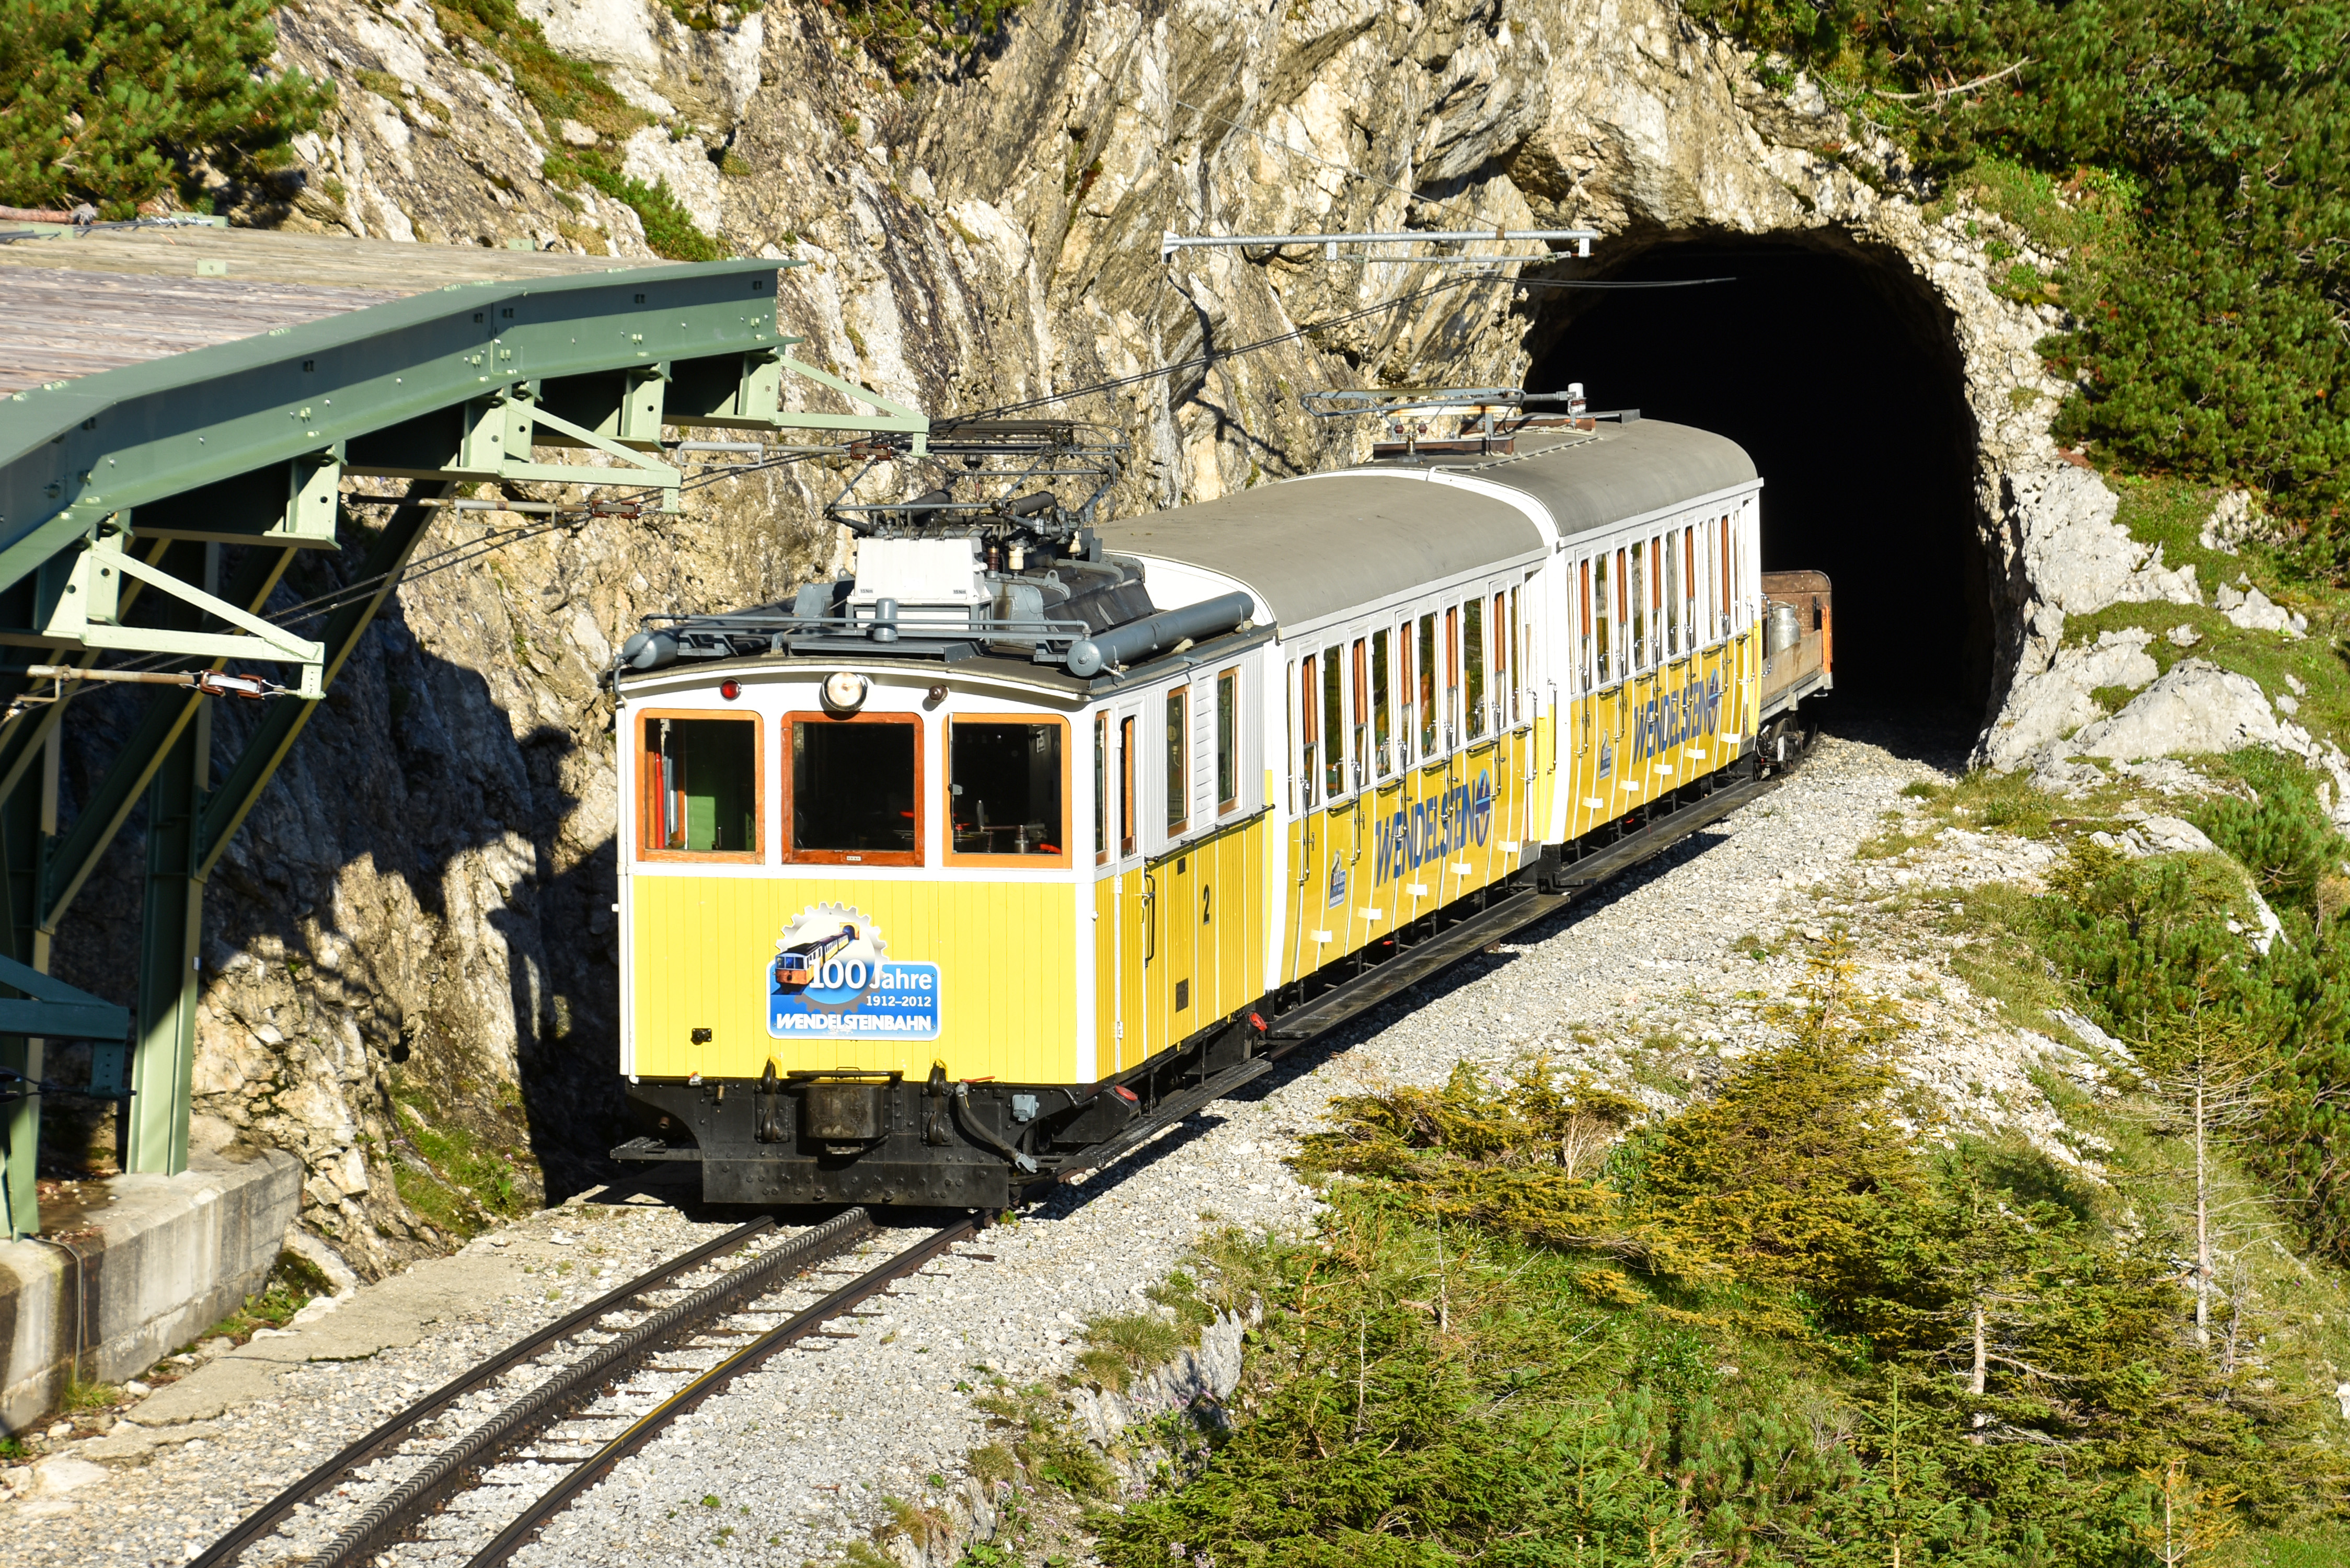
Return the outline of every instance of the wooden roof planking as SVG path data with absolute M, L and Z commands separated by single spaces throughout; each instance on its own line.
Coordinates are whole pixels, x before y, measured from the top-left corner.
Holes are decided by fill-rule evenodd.
M 47 228 L 0 245 L 0 317 L 8 326 L 0 341 L 0 395 L 252 336 L 457 284 L 567 276 L 661 265 L 659 260 L 476 248 L 203 226 L 69 231 Z

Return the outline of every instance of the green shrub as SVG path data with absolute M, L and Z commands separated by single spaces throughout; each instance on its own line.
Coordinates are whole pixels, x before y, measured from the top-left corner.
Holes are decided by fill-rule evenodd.
M 2149 1064 L 2160 1070 L 2163 1042 L 2178 1036 L 2205 1009 L 2220 1012 L 2256 1054 L 2264 1074 L 2262 1119 L 2240 1142 L 2246 1164 L 2268 1184 L 2312 1246 L 2338 1260 L 2350 1260 L 2350 1116 L 2340 1108 L 2350 1097 L 2350 952 L 2323 914 L 2344 847 L 2323 814 L 2303 770 L 2293 760 L 2245 753 L 2230 763 L 2258 791 L 2256 801 L 2222 798 L 2199 809 L 2201 826 L 2231 857 L 2182 856 L 2132 861 L 2091 844 L 2077 844 L 2038 906 L 2037 943 L 2078 992 L 2099 1025 L 2154 1054 Z M 2284 930 L 2262 955 L 2248 938 L 2255 928 L 2244 886 L 2247 875 L 2270 896 Z
M 2196 813 L 2196 822 L 2213 841 L 2251 872 L 2256 887 L 2272 904 L 2289 906 L 2315 918 L 2320 881 L 2342 865 L 2350 849 L 2318 804 L 2311 773 L 2294 758 L 2264 750 L 2246 750 L 2229 758 L 2234 772 L 2254 793 L 2253 800 L 2220 795 Z
M 69 207 L 87 201 L 109 219 L 129 217 L 138 205 L 182 182 L 190 157 L 203 156 L 227 171 L 264 171 L 285 164 L 291 137 L 314 127 L 334 89 L 296 71 L 272 76 L 268 66 L 276 45 L 268 0 L 13 0 L 0 26 L 0 202 L 41 207 Z
M 2190 1345 L 2168 1232 L 2114 1224 L 2126 1203 L 2018 1144 L 1925 1146 L 1898 1117 L 1887 1063 L 1907 1031 L 1898 1012 L 1853 992 L 1839 955 L 1829 952 L 1802 1003 L 1780 1015 L 1790 1043 L 1756 1057 L 1714 1100 L 1626 1134 L 1627 1115 L 1597 1091 L 1531 1067 L 1495 1085 L 1460 1073 L 1440 1091 L 1403 1089 L 1347 1100 L 1302 1162 L 1336 1179 L 1317 1237 L 1215 1245 L 1266 1304 L 1230 1426 L 1193 1480 L 1094 1520 L 1108 1564 L 1512 1565 L 1939 1563 L 1977 1568 L 2123 1568 L 2147 1510 L 2138 1472 L 2183 1452 L 2195 1483 L 2241 1492 L 2241 1515 L 2271 1521 L 2336 1507 L 2345 1467 L 2325 1440 L 2323 1410 L 2268 1393 L 2251 1373 L 2225 1374 Z M 1617 1155 L 1596 1162 L 1572 1127 L 1605 1111 Z M 1986 1368 L 1979 1395 L 1965 1376 L 1979 1334 Z
M 547 154 L 542 171 L 546 178 L 559 184 L 588 184 L 636 210 L 642 223 L 648 244 L 659 254 L 677 261 L 710 261 L 726 259 L 732 253 L 726 246 L 702 232 L 663 181 L 648 185 L 618 171 L 596 150 Z
M 1025 0 L 944 0 L 941 3 L 916 3 L 912 0 L 842 0 L 838 9 L 847 28 L 897 78 L 905 78 L 928 59 L 941 57 L 951 64 L 961 63 L 1002 36 L 1011 13 L 1020 8 Z

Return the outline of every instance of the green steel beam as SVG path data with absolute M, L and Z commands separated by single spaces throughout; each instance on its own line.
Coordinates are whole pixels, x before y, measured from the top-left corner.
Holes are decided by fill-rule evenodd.
M 120 1041 L 128 1036 L 130 1014 L 126 1008 L 105 1002 L 5 955 L 0 953 L 0 983 L 24 993 L 24 1000 L 0 998 L 0 1033 L 14 1032 L 26 1034 L 100 1041 Z
M 396 587 L 402 571 L 436 515 L 435 503 L 447 499 L 456 487 L 452 483 L 413 483 L 404 503 L 394 509 L 354 580 L 377 582 L 372 594 L 337 608 L 328 618 L 320 639 L 325 646 L 324 680 L 331 681 Z M 196 841 L 195 877 L 205 881 L 315 708 L 311 702 L 282 700 L 273 702 L 237 760 L 206 800 Z
M 806 416 L 781 410 L 778 358 L 788 340 L 775 324 L 775 282 L 781 262 L 750 261 L 631 270 L 525 283 L 460 285 L 263 335 L 20 392 L 0 401 L 0 590 L 16 583 L 110 516 L 298 462 L 338 457 L 346 472 L 429 469 L 446 475 L 466 442 L 465 405 L 526 385 L 569 422 L 594 431 L 608 417 L 618 423 L 629 370 L 667 366 L 665 422 L 768 429 L 845 420 L 858 428 L 927 432 L 921 416 L 862 389 L 851 394 L 882 410 L 874 416 Z M 610 383 L 614 406 L 598 413 L 599 388 Z M 815 371 L 837 390 L 848 384 Z
M 787 356 L 775 310 L 777 261 L 746 261 L 448 288 L 179 356 L 0 397 L 0 646 L 37 649 L 33 661 L 95 663 L 99 646 L 208 660 L 296 654 L 306 696 L 322 693 L 391 593 L 441 501 L 466 480 L 554 480 L 676 492 L 680 475 L 655 456 L 664 426 L 908 432 L 921 452 L 929 424 L 919 412 Z M 199 695 L 172 692 L 151 703 L 66 839 L 56 839 L 57 764 L 66 700 L 0 722 L 0 959 L 45 971 L 51 933 L 143 791 L 151 818 L 132 1100 L 124 1150 L 131 1169 L 179 1170 L 185 1163 L 203 885 L 311 713 L 309 701 L 276 701 L 217 790 L 209 790 L 209 707 Z M 339 479 L 369 472 L 416 479 L 359 572 L 379 587 L 329 617 L 316 649 L 255 618 L 296 548 L 332 547 Z M 18 1234 L 37 1227 L 31 1181 L 37 1138 L 37 1099 L 5 1108 L 6 1228 Z M 872 413 L 805 413 L 782 407 L 784 375 L 805 375 Z M 256 546 L 222 597 L 190 563 L 224 543 Z M 40 1038 L 0 1033 L 0 1063 L 38 1076 Z M 619 467 L 537 463 L 536 446 L 598 448 Z M 31 1028 L 35 1014 L 0 997 L 0 1028 Z M 0 664 L 0 700 L 25 693 L 26 677 Z M 127 622 L 143 584 L 169 602 Z M 206 628 L 224 620 L 245 639 Z
M 73 827 L 50 848 L 38 911 L 38 928 L 52 933 L 172 748 L 206 699 L 195 691 L 166 690 L 152 696 L 133 732 L 77 815 Z M 255 611 L 265 604 L 295 557 L 292 549 L 248 550 L 222 597 Z M 182 543 L 175 548 L 200 558 L 205 546 Z M 210 667 L 220 669 L 224 661 L 214 659 Z
M 126 1172 L 173 1176 L 186 1169 L 190 1128 L 203 900 L 203 883 L 194 874 L 195 836 L 211 765 L 212 701 L 198 695 L 151 762 L 133 755 L 118 759 L 117 770 L 145 774 L 147 816 L 136 1026 L 130 1068 L 130 1097 L 120 1124 L 122 1168 Z M 221 546 L 184 542 L 173 546 L 162 565 L 178 566 L 182 577 L 217 587 Z M 166 622 L 173 629 L 192 631 L 205 621 L 203 606 L 184 597 L 163 607 Z M 250 589 L 254 578 L 269 575 L 265 566 L 240 586 Z

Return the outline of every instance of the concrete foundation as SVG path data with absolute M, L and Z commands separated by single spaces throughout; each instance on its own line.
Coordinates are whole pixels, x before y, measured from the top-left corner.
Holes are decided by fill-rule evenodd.
M 266 1282 L 299 1210 L 301 1167 L 284 1152 L 269 1151 L 241 1164 L 198 1154 L 180 1177 L 129 1175 L 92 1183 L 81 1214 L 52 1228 L 64 1239 L 57 1242 L 30 1240 L 0 1245 L 0 1431 L 16 1433 L 57 1407 L 78 1353 L 82 1377 L 109 1384 L 135 1376 L 227 1315 Z

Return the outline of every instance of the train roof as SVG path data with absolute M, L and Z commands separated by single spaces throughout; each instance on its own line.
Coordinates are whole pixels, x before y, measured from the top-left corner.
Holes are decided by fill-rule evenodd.
M 1663 513 L 1756 483 L 1758 472 L 1743 449 L 1723 436 L 1668 421 L 1638 421 L 1589 431 L 1523 430 L 1514 455 L 1471 457 L 1284 480 L 1208 502 L 1101 524 L 1102 542 L 1113 550 L 1194 566 L 1245 583 L 1284 624 L 1297 625 L 1543 551 L 1546 542 L 1524 512 L 1503 498 L 1454 485 L 1399 483 L 1435 472 L 1471 473 L 1487 484 L 1520 492 L 1549 514 L 1562 539 Z
M 1299 625 L 1413 587 L 1544 550 L 1543 535 L 1523 513 L 1503 500 L 1456 487 L 1397 483 L 1421 474 L 1353 472 L 1275 483 L 1209 502 L 1105 524 L 1098 532 L 1111 550 L 1202 567 L 1245 583 L 1284 625 Z
M 1659 514 L 1756 483 L 1760 476 L 1749 454 L 1734 441 L 1712 432 L 1668 421 L 1642 420 L 1618 425 L 1603 424 L 1591 433 L 1523 431 L 1517 439 L 1522 455 L 1437 462 L 1437 466 L 1455 472 L 1474 471 L 1481 479 L 1520 491 L 1544 504 L 1563 539 Z
M 650 672 L 678 661 L 784 656 L 938 659 L 1015 659 L 1040 670 L 1059 663 L 1094 691 L 1106 667 L 1112 685 L 1166 655 L 1261 621 L 1302 630 L 1334 617 L 1544 557 L 1556 539 L 1648 521 L 1748 490 L 1759 483 L 1752 460 L 1732 441 L 1686 426 L 1634 420 L 1594 428 L 1520 425 L 1507 454 L 1422 454 L 1418 461 L 1278 482 L 1205 503 L 1100 524 L 1089 555 L 1063 554 L 1052 547 L 1002 573 L 983 557 L 977 535 L 878 540 L 860 553 L 857 576 L 804 587 L 793 600 L 718 615 L 653 615 L 620 652 L 622 669 Z

